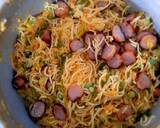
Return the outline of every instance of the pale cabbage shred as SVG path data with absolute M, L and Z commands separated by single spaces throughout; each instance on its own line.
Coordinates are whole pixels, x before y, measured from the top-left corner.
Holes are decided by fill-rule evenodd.
M 82 50 L 78 52 L 73 54 L 71 58 L 66 57 L 67 61 L 65 63 L 63 73 L 58 66 L 57 61 L 54 56 L 57 49 L 53 48 L 58 45 L 58 37 L 64 42 L 65 46 L 59 51 L 61 55 L 68 52 L 69 44 L 70 40 L 81 37 L 85 32 L 89 30 L 95 32 L 104 30 L 107 34 L 114 25 L 119 23 L 123 18 L 119 18 L 117 13 L 107 8 L 112 4 L 115 6 L 125 14 L 124 10 L 127 8 L 123 0 L 105 0 L 109 4 L 103 8 L 93 8 L 95 1 L 89 0 L 91 4 L 87 8 L 82 5 L 77 5 L 73 4 L 73 0 L 69 0 L 68 3 L 74 11 L 73 17 L 80 19 L 78 20 L 73 20 L 72 18 L 68 17 L 60 20 L 58 19 L 49 20 L 45 15 L 52 13 L 54 17 L 53 11 L 58 5 L 50 4 L 46 3 L 44 11 L 42 15 L 37 18 L 30 16 L 25 22 L 21 22 L 19 29 L 19 32 L 21 36 L 18 43 L 15 46 L 16 50 L 14 54 L 18 56 L 23 56 L 22 61 L 24 58 L 23 51 L 25 51 L 26 45 L 24 42 L 28 41 L 32 47 L 31 50 L 37 47 L 28 61 L 32 63 L 36 67 L 31 72 L 26 70 L 25 74 L 29 79 L 29 85 L 35 89 L 40 95 L 39 99 L 44 100 L 49 100 L 50 103 L 53 103 L 55 98 L 67 108 L 69 118 L 68 122 L 63 122 L 55 120 L 52 114 L 51 106 L 47 109 L 46 114 L 38 123 L 48 126 L 57 126 L 58 124 L 66 128 L 82 126 L 85 127 L 90 127 L 94 128 L 97 124 L 95 124 L 99 119 L 103 119 L 105 126 L 109 128 L 116 126 L 122 126 L 119 123 L 115 122 L 115 118 L 111 116 L 114 113 L 119 111 L 118 106 L 125 100 L 131 105 L 135 112 L 138 112 L 139 110 L 144 111 L 152 107 L 153 96 L 148 93 L 148 90 L 141 93 L 137 93 L 138 97 L 136 100 L 128 100 L 125 96 L 127 91 L 134 90 L 136 83 L 136 77 L 137 69 L 140 71 L 146 71 L 149 76 L 154 80 L 157 80 L 154 74 L 155 68 L 154 66 L 150 64 L 149 60 L 152 59 L 158 60 L 156 56 L 149 56 L 149 53 L 145 52 L 142 54 L 139 48 L 139 43 L 131 39 L 129 41 L 136 47 L 137 51 L 137 58 L 136 62 L 132 65 L 116 70 L 109 69 L 106 65 L 102 70 L 97 72 L 96 66 L 98 66 L 99 62 L 97 57 L 99 49 L 99 45 L 97 41 L 92 42 L 95 51 L 96 63 L 86 59 L 84 53 L 87 49 L 91 48 L 90 41 L 88 48 Z M 92 83 L 94 87 L 97 87 L 98 93 L 93 96 L 94 94 L 89 91 L 85 90 L 88 95 L 87 96 L 83 96 L 79 104 L 68 101 L 66 97 L 66 92 L 63 94 L 61 91 L 67 88 L 69 84 L 75 83 L 75 80 L 84 87 L 85 84 Z M 34 30 L 35 32 L 37 28 L 35 24 L 39 25 L 44 21 L 46 21 L 50 24 L 50 28 L 52 32 L 52 39 L 53 37 L 51 48 L 46 47 L 42 40 L 38 37 L 31 41 L 26 35 L 32 36 Z M 146 23 L 146 26 L 142 26 L 142 21 L 146 19 L 142 18 L 140 21 L 141 15 L 133 20 L 132 24 L 136 25 L 141 24 L 141 29 L 145 30 L 151 27 L 152 23 Z M 17 75 L 24 73 L 23 67 L 17 67 L 13 59 L 13 68 L 17 71 Z M 100 42 L 105 41 L 107 45 L 113 41 L 113 38 L 109 34 Z M 44 68 L 43 71 L 39 63 L 43 59 L 49 62 L 49 65 Z M 63 96 L 63 99 L 54 96 L 56 86 L 60 86 L 60 91 L 57 95 Z M 130 117 L 124 125 L 133 125 L 134 117 Z M 45 84 L 48 79 L 51 83 L 51 87 L 49 91 L 44 87 Z M 96 16 L 105 8 L 104 14 L 106 14 L 105 19 Z M 62 82 L 56 81 L 60 75 L 62 75 Z M 83 27 L 82 31 L 79 36 L 77 33 L 81 27 Z M 141 122 L 144 126 L 147 120 L 145 117 L 145 121 Z M 87 116 L 91 117 L 88 120 L 83 119 Z M 153 85 L 151 90 L 152 92 L 155 88 Z M 155 85 L 157 86 L 159 81 L 156 81 Z M 102 107 L 95 107 L 101 104 Z M 87 13 L 82 12 L 82 7 L 85 12 Z M 109 122 L 108 119 L 113 120 L 113 121 Z M 31 26 L 35 25 L 35 29 Z M 41 22 L 37 23 L 39 19 Z M 75 62 L 78 65 L 74 65 Z M 88 75 L 88 70 L 90 72 Z M 121 90 L 119 89 L 123 86 Z M 147 20 L 150 18 L 146 18 Z

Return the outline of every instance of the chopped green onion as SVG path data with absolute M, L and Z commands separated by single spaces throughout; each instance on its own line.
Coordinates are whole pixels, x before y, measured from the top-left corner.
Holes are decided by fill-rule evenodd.
M 52 13 L 53 11 L 54 13 L 54 6 L 52 4 L 46 3 L 45 6 L 45 8 L 43 9 L 47 10 L 47 11 Z
M 48 14 L 47 19 L 52 20 L 54 19 L 54 16 L 53 15 L 49 15 Z
M 137 94 L 133 91 L 129 91 L 131 92 L 128 92 L 128 97 L 130 98 L 134 98 L 136 95 Z
M 123 81 L 121 81 L 119 85 L 119 91 L 122 91 L 124 88 L 125 82 Z
M 41 29 L 39 27 L 35 33 L 35 37 L 39 37 L 41 32 Z
M 98 105 L 96 105 L 95 108 L 101 108 L 103 106 L 100 104 Z
M 87 84 L 83 87 L 85 88 L 91 92 L 94 92 L 94 88 L 93 84 Z
M 32 53 L 31 51 L 25 51 L 24 54 L 26 58 L 31 58 L 29 57 L 33 54 Z
M 57 96 L 60 100 L 63 100 L 64 96 L 62 93 L 58 93 Z
M 154 66 L 155 65 L 157 64 L 157 60 L 152 58 L 149 60 L 149 63 Z
M 35 24 L 36 20 L 36 18 L 32 16 L 29 16 L 26 21 L 26 23 L 30 26 L 34 24 Z
M 84 88 L 88 89 L 94 85 L 91 84 L 88 84 L 84 85 Z
M 70 10 L 69 12 L 69 16 L 74 16 L 74 11 Z
M 31 88 L 31 89 L 33 96 L 36 96 L 37 93 L 35 89 L 33 88 Z
M 86 26 L 83 22 L 83 24 L 80 24 L 77 30 L 77 37 L 81 37 L 85 32 L 86 30 Z
M 44 61 L 40 60 L 39 63 L 44 66 L 48 65 L 48 61 L 42 60 Z
M 150 17 L 146 17 L 144 20 L 144 25 L 147 26 L 151 24 L 151 18 Z

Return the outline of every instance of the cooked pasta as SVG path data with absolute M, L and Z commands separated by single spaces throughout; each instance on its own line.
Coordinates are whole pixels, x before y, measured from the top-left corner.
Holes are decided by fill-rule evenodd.
M 156 100 L 158 90 L 159 80 L 155 73 L 157 69 L 157 65 L 159 57 L 159 49 L 157 45 L 157 40 L 156 33 L 153 29 L 151 19 L 147 17 L 141 12 L 137 12 L 130 15 L 129 6 L 122 0 L 69 0 L 66 2 L 60 1 L 56 4 L 52 4 L 46 3 L 43 11 L 39 14 L 35 16 L 30 16 L 25 20 L 19 20 L 18 34 L 17 41 L 14 45 L 14 50 L 11 57 L 13 69 L 15 72 L 13 82 L 18 92 L 23 98 L 30 115 L 41 127 L 50 128 L 114 128 L 134 126 L 139 122 L 145 126 L 152 118 L 147 117 L 146 113 L 152 108 Z M 143 120 L 138 119 L 142 116 Z

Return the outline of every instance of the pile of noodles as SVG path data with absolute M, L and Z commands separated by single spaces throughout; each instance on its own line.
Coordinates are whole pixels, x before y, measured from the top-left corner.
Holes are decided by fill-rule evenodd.
M 140 52 L 138 43 L 132 39 L 129 40 L 133 45 L 137 47 L 137 61 L 132 65 L 115 70 L 110 69 L 99 60 L 91 61 L 86 54 L 87 47 L 77 52 L 71 53 L 69 49 L 69 44 L 71 40 L 79 38 L 87 31 L 104 31 L 107 35 L 104 40 L 109 43 L 113 40 L 109 33 L 115 24 L 120 23 L 128 12 L 128 7 L 123 0 L 103 0 L 109 3 L 105 8 L 95 8 L 95 3 L 99 0 L 87 0 L 89 4 L 85 4 L 85 1 L 81 0 L 81 4 L 77 4 L 76 0 L 68 0 L 68 4 L 71 8 L 70 15 L 62 19 L 60 18 L 55 18 L 54 14 L 55 4 L 46 4 L 44 10 L 37 17 L 29 16 L 26 21 L 19 20 L 20 23 L 19 28 L 19 35 L 17 41 L 14 46 L 15 49 L 11 57 L 13 68 L 16 72 L 16 75 L 23 75 L 27 78 L 29 82 L 28 84 L 29 88 L 22 90 L 18 90 L 19 94 L 23 97 L 26 104 L 28 106 L 36 100 L 43 100 L 47 105 L 47 109 L 45 115 L 38 122 L 42 127 L 53 128 L 63 127 L 64 128 L 98 128 L 102 122 L 106 128 L 116 128 L 122 126 L 135 126 L 135 119 L 138 113 L 142 113 L 151 108 L 155 100 L 153 96 L 153 89 L 157 86 L 158 81 L 154 74 L 156 67 L 151 64 L 149 60 L 156 60 L 157 58 L 153 51 Z M 145 90 L 137 93 L 138 97 L 136 98 L 128 98 L 128 92 L 135 90 L 136 84 L 135 80 L 137 71 L 144 71 L 155 81 L 149 90 Z M 83 96 L 79 102 L 71 102 L 68 98 L 66 93 L 68 86 L 75 83 L 77 83 L 84 88 L 86 95 Z M 119 111 L 118 105 L 126 103 L 131 105 L 134 111 L 134 114 L 122 123 L 117 120 L 115 113 Z M 66 121 L 59 121 L 55 119 L 52 113 L 52 108 L 55 102 L 61 103 L 67 110 L 68 117 Z M 142 12 L 133 20 L 132 25 L 139 25 L 142 31 L 148 29 L 152 31 L 152 23 L 143 23 L 150 19 L 145 17 Z M 45 43 L 41 39 L 38 34 L 44 28 L 50 30 L 52 33 L 52 38 L 51 47 L 47 47 Z M 47 80 L 52 84 L 48 89 L 45 87 Z M 26 57 L 26 51 L 31 53 L 30 58 Z

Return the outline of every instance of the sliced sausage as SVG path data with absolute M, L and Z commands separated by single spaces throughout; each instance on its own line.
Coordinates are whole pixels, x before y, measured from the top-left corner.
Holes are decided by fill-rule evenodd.
M 55 9 L 55 15 L 58 17 L 63 18 L 67 16 L 69 12 L 69 8 L 67 4 L 66 3 L 62 1 L 59 1 L 57 2 L 58 8 Z
M 126 43 L 124 44 L 124 48 L 126 51 L 130 51 L 134 53 L 135 55 L 137 53 L 136 48 L 130 43 Z
M 69 85 L 68 92 L 68 98 L 73 102 L 82 97 L 84 92 L 83 88 L 79 85 L 75 84 L 70 86 Z
M 86 32 L 83 37 L 84 38 L 84 42 L 87 44 L 89 44 L 89 41 L 90 43 L 93 39 L 94 33 L 92 32 Z
M 105 37 L 103 33 L 99 33 L 93 36 L 93 40 L 98 42 L 99 46 L 99 50 L 98 55 L 101 55 L 103 49 L 105 45 L 106 44 L 104 40 L 105 40 Z
M 83 48 L 84 46 L 83 42 L 80 42 L 82 41 L 75 39 L 77 40 L 73 40 L 70 44 L 70 47 L 71 51 L 75 52 Z
M 95 3 L 95 4 L 97 8 L 103 8 L 107 6 L 108 2 L 101 0 L 100 0 Z
M 121 50 L 121 46 L 116 42 L 111 42 L 113 43 L 111 44 L 116 46 L 116 53 L 119 53 Z
M 116 54 L 112 59 L 107 61 L 107 65 L 111 68 L 116 69 L 120 67 L 122 63 L 122 59 L 120 55 L 118 54 Z
M 122 58 L 124 65 L 128 66 L 132 64 L 136 61 L 136 58 L 134 53 L 130 51 L 125 51 L 122 55 L 121 54 Z
M 127 118 L 133 114 L 133 110 L 131 106 L 127 105 L 123 105 L 123 107 L 122 105 L 117 113 L 117 117 L 119 121 L 123 121 Z
M 160 88 L 156 87 L 158 88 L 155 88 L 154 93 L 155 98 L 156 97 L 160 97 Z
M 90 41 L 91 43 L 90 43 L 92 48 L 94 49 L 92 43 L 93 41 L 96 41 L 97 44 L 97 42 L 100 43 L 99 48 L 98 55 L 99 57 L 102 53 L 102 51 L 105 45 L 105 41 L 102 39 L 105 39 L 105 37 L 103 33 L 97 33 L 96 35 L 92 34 L 94 33 L 88 32 L 84 35 L 84 41 L 88 44 Z M 95 60 L 96 58 L 95 59 L 95 54 L 93 50 L 89 49 L 87 52 L 89 57 L 91 60 Z
M 46 108 L 45 103 L 44 103 L 41 101 L 36 101 L 35 103 L 31 104 L 31 106 L 29 108 L 29 112 L 30 116 L 34 119 L 38 119 L 42 117 L 44 115 Z
M 137 40 L 140 41 L 143 37 L 147 35 L 151 35 L 151 32 L 145 31 L 144 32 L 140 32 L 137 37 Z
M 128 39 L 134 36 L 135 35 L 133 27 L 128 23 L 127 22 L 123 22 L 121 25 L 121 27 L 122 31 L 127 39 Z
M 117 25 L 113 27 L 112 31 L 112 35 L 117 42 L 121 42 L 125 41 L 125 37 L 120 27 L 120 26 Z
M 112 59 L 113 55 L 114 56 L 116 52 L 116 46 L 114 45 L 107 45 L 109 46 L 105 45 L 104 49 L 103 49 L 101 58 L 107 61 L 108 60 Z
M 49 48 L 51 44 L 51 32 L 48 30 L 46 29 L 42 31 L 40 37 L 47 45 Z
M 67 117 L 67 112 L 64 106 L 60 104 L 55 104 L 53 107 L 52 111 L 55 118 L 57 120 L 65 121 Z
M 137 85 L 137 89 L 138 88 L 142 90 L 149 88 L 152 84 L 152 82 L 150 78 L 145 72 L 142 72 L 138 74 L 137 77 L 136 81 Z
M 155 36 L 151 34 L 149 35 L 147 35 L 143 36 L 141 40 L 140 39 L 140 44 L 141 48 L 145 49 L 146 50 L 155 48 L 157 45 L 157 40 L 156 36 Z
M 100 49 L 102 49 L 104 47 L 105 43 L 104 39 L 105 41 L 105 37 L 103 33 L 99 33 L 93 36 L 94 41 L 95 40 L 100 43 L 102 43 L 100 45 Z M 102 40 L 103 40 L 103 41 L 102 42 Z
M 95 60 L 96 59 L 95 54 L 90 48 L 87 52 L 88 54 L 89 59 L 91 60 Z
M 27 81 L 25 77 L 23 76 L 16 76 L 13 80 L 12 82 L 14 87 L 17 89 L 24 89 L 26 87 L 26 83 Z

